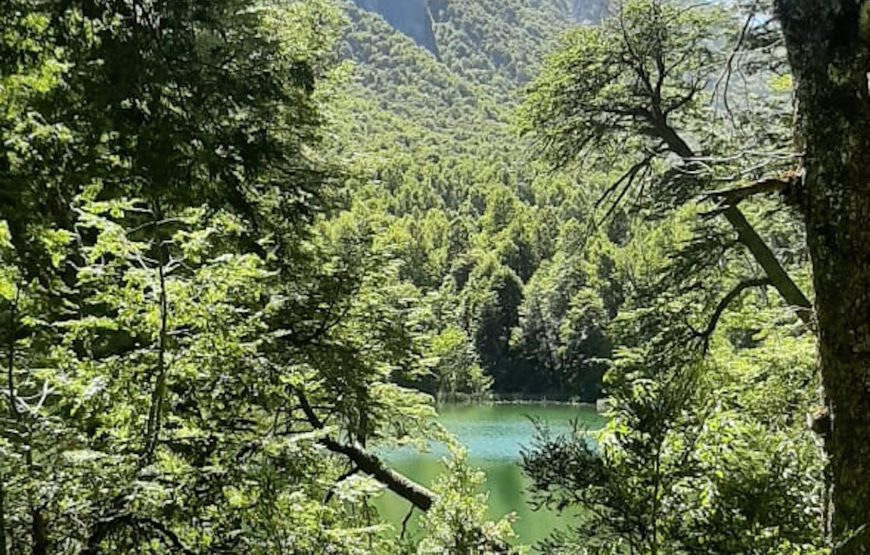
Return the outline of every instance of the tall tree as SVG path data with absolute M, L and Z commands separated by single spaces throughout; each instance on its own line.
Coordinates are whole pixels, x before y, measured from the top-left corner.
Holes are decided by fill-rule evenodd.
M 610 168 L 614 156 L 631 161 L 602 196 L 599 205 L 608 206 L 608 217 L 633 190 L 648 193 L 651 199 L 640 199 L 673 209 L 729 181 L 736 188 L 710 195 L 718 203 L 712 214 L 720 214 L 757 265 L 757 269 L 805 322 L 810 322 L 811 303 L 753 222 L 746 215 L 739 204 L 752 195 L 782 190 L 789 182 L 765 174 L 780 169 L 764 160 L 777 158 L 780 137 L 753 126 L 754 136 L 734 129 L 743 121 L 724 121 L 713 111 L 710 91 L 715 87 L 728 57 L 724 49 L 712 45 L 725 41 L 733 29 L 733 20 L 721 11 L 707 7 L 684 8 L 664 0 L 628 0 L 618 4 L 600 27 L 578 29 L 564 35 L 561 46 L 529 89 L 523 113 L 527 128 L 540 152 L 556 166 L 566 166 L 579 160 L 591 166 L 603 159 Z
M 830 461 L 833 530 L 838 546 L 835 552 L 842 555 L 870 554 L 870 358 L 870 136 L 870 97 L 868 85 L 870 62 L 870 3 L 865 0 L 774 0 L 775 9 L 782 26 L 795 82 L 797 113 L 797 142 L 804 155 L 804 178 L 796 190 L 806 223 L 808 245 L 813 263 L 821 368 L 828 412 L 821 421 Z
M 629 160 L 600 201 L 611 212 L 628 198 L 643 206 L 643 214 L 671 213 L 679 206 L 698 211 L 693 199 L 712 200 L 715 205 L 707 214 L 721 220 L 721 227 L 696 226 L 692 233 L 673 237 L 678 249 L 653 283 L 654 301 L 639 309 L 634 324 L 642 346 L 660 345 L 636 356 L 655 387 L 684 383 L 684 376 L 670 377 L 681 368 L 697 366 L 725 313 L 751 288 L 772 286 L 805 325 L 802 334 L 814 326 L 807 286 L 800 278 L 802 268 L 789 253 L 804 252 L 802 227 L 780 207 L 779 213 L 790 221 L 787 234 L 769 225 L 775 218 L 760 219 L 752 213 L 765 204 L 765 193 L 781 192 L 786 201 L 799 200 L 797 173 L 789 172 L 799 158 L 791 145 L 789 97 L 774 94 L 773 84 L 788 79 L 769 32 L 770 18 L 749 13 L 740 27 L 734 16 L 709 6 L 689 6 L 665 0 L 628 0 L 616 4 L 613 15 L 599 28 L 571 31 L 531 90 L 525 109 L 530 130 L 544 154 L 558 166 L 580 160 L 588 165 L 612 164 L 613 157 Z M 710 317 L 699 331 L 687 320 L 684 297 L 721 284 L 723 275 L 734 270 L 734 288 L 714 303 L 703 302 Z M 618 398 L 624 385 L 643 387 L 643 381 L 626 369 L 631 359 L 622 352 L 608 382 L 619 412 L 631 406 L 631 399 Z M 823 535 L 809 524 L 815 517 L 792 529 L 811 541 Z M 655 479 L 650 506 L 660 508 L 661 483 Z M 813 445 L 792 429 L 784 433 L 795 444 Z M 740 80 L 734 66 L 743 55 L 749 57 Z M 776 525 L 786 510 L 766 515 L 767 525 Z M 684 444 L 691 443 L 691 434 L 681 430 L 674 435 Z M 790 406 L 790 410 L 809 412 L 808 404 Z M 722 552 L 744 552 L 725 542 Z M 665 530 L 655 526 L 650 533 L 661 539 Z M 640 422 L 627 425 L 628 430 L 644 429 Z M 697 352 L 692 337 L 700 338 L 701 352 Z M 749 503 L 746 514 L 761 514 Z M 713 427 L 714 417 L 698 415 Z M 709 541 L 710 534 L 689 533 Z M 687 514 L 679 514 L 680 523 L 689 521 Z M 679 295 L 678 311 L 670 301 Z M 735 47 L 724 47 L 733 36 Z M 707 544 L 704 552 L 716 552 Z M 686 541 L 671 535 L 673 542 Z

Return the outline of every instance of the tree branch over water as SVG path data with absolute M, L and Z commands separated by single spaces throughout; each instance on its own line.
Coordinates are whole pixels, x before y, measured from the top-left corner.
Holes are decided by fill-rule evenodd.
M 370 453 L 357 441 L 343 443 L 329 436 L 325 436 L 319 440 L 320 444 L 331 452 L 345 456 L 358 468 L 362 471 L 378 480 L 393 492 L 405 499 L 421 510 L 426 512 L 433 505 L 437 498 L 434 493 L 390 468 L 378 457 Z M 326 427 L 319 418 L 304 393 L 297 389 L 295 390 L 302 411 L 311 425 L 318 430 L 322 430 Z

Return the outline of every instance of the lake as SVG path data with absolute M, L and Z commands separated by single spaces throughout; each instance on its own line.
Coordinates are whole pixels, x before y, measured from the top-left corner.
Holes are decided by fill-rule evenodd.
M 489 517 L 495 520 L 511 512 L 517 514 L 514 526 L 521 543 L 531 545 L 549 535 L 556 527 L 565 522 L 565 518 L 548 511 L 533 511 L 527 501 L 526 489 L 529 483 L 519 467 L 521 450 L 531 445 L 535 429 L 533 420 L 543 421 L 555 432 L 570 433 L 573 420 L 577 420 L 580 427 L 592 430 L 600 429 L 606 421 L 593 407 L 569 405 L 512 403 L 485 405 L 450 405 L 439 408 L 439 421 L 468 448 L 470 464 L 484 471 L 486 476 L 485 491 L 489 492 Z M 408 449 L 395 450 L 384 455 L 392 467 L 419 482 L 428 485 L 443 468 L 440 460 L 448 453 L 443 446 L 435 445 L 429 453 L 421 453 Z M 400 530 L 402 521 L 409 509 L 408 503 L 388 491 L 377 499 L 375 505 L 384 516 Z M 413 533 L 419 514 L 417 510 L 408 530 Z

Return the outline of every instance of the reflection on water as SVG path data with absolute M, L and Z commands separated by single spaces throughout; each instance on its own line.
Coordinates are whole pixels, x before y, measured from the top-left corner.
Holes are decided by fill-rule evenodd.
M 526 490 L 528 482 L 518 465 L 521 451 L 531 445 L 535 429 L 534 420 L 545 422 L 555 433 L 566 433 L 572 430 L 572 421 L 577 420 L 580 428 L 596 430 L 604 425 L 605 419 L 596 413 L 593 407 L 580 406 L 529 404 L 443 406 L 440 410 L 440 422 L 467 447 L 471 464 L 483 470 L 486 475 L 485 489 L 489 495 L 489 517 L 495 519 L 512 512 L 516 514 L 515 528 L 522 543 L 531 544 L 546 537 L 567 518 L 547 511 L 533 511 L 528 503 Z M 448 453 L 443 445 L 434 445 L 429 453 L 421 454 L 409 448 L 391 451 L 385 455 L 393 468 L 428 486 L 443 467 L 439 461 Z M 381 513 L 398 527 L 408 511 L 409 504 L 387 491 L 375 504 Z M 419 514 L 416 514 L 410 525 L 412 532 Z

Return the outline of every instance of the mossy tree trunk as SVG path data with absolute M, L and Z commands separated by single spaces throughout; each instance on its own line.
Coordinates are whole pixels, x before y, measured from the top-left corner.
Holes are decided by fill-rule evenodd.
M 867 88 L 870 64 L 870 4 L 865 0 L 775 0 L 774 4 L 783 27 L 796 87 L 798 141 L 805 154 L 805 178 L 798 195 L 806 221 L 809 246 L 813 262 L 820 347 L 820 360 L 827 405 L 824 430 L 830 465 L 832 511 L 830 515 L 838 555 L 870 554 L 870 95 Z

